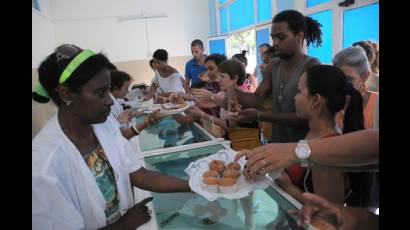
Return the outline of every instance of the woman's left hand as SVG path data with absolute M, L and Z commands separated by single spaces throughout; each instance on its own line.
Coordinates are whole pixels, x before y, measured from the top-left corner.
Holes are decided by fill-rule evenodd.
M 269 172 L 276 170 L 281 169 L 290 165 L 298 162 L 294 152 L 296 145 L 295 143 L 274 143 L 258 147 L 252 150 L 243 150 L 238 153 L 235 157 L 235 161 L 239 160 L 240 158 L 245 156 L 247 160 L 244 171 L 245 177 L 250 180 L 255 180 L 259 175 L 263 175 Z

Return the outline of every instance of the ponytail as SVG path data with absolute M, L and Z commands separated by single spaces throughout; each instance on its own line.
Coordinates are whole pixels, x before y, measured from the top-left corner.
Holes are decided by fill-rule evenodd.
M 276 15 L 273 19 L 271 23 L 285 22 L 288 24 L 288 28 L 295 34 L 299 33 L 301 31 L 303 32 L 308 46 L 311 44 L 313 44 L 315 48 L 321 46 L 322 42 L 322 37 L 321 39 L 322 33 L 320 28 L 322 25 L 318 21 L 311 18 L 312 17 L 305 16 L 299 12 L 295 10 L 285 10 Z
M 232 59 L 234 59 L 240 62 L 246 67 L 248 63 L 247 61 L 246 54 L 249 51 L 244 50 L 242 51 L 240 52 L 242 53 L 238 53 L 232 56 Z
M 356 131 L 364 129 L 364 123 L 363 106 L 363 102 L 361 94 L 356 90 L 350 82 L 348 82 L 344 88 L 344 92 L 346 96 L 350 96 L 350 99 L 349 104 L 345 112 L 344 116 L 343 133 L 347 133 Z
M 306 39 L 307 45 L 308 47 L 311 43 L 315 47 L 320 47 L 322 43 L 322 37 L 321 39 L 322 33 L 320 27 L 322 27 L 322 25 L 316 20 L 315 20 L 308 16 L 305 16 L 305 21 L 307 26 L 306 35 Z

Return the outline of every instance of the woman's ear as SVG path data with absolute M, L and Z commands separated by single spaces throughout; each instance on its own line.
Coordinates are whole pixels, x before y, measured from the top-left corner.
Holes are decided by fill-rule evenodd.
M 71 103 L 73 100 L 73 94 L 72 90 L 71 90 L 63 84 L 64 85 L 59 85 L 56 90 L 57 90 L 58 93 L 61 100 L 62 101 L 66 103 Z
M 311 107 L 312 108 L 318 107 L 322 102 L 323 101 L 320 95 L 319 94 L 315 94 L 313 97 L 313 101 Z

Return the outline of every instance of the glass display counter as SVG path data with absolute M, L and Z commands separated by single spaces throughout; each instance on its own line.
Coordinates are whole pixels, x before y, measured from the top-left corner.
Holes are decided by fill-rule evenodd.
M 152 218 L 150 222 L 141 227 L 141 229 L 211 229 L 215 230 L 240 229 L 308 229 L 297 226 L 294 218 L 288 214 L 286 210 L 300 208 L 300 204 L 290 197 L 274 184 L 265 189 L 254 191 L 251 196 L 239 200 L 219 199 L 213 202 L 209 202 L 204 198 L 193 193 L 156 193 L 135 189 L 135 196 L 142 197 L 153 196 L 153 201 L 148 205 L 153 212 Z M 161 121 L 146 128 L 136 137 L 131 140 L 140 152 L 144 165 L 148 169 L 157 171 L 180 178 L 188 180 L 188 175 L 183 171 L 191 162 L 215 153 L 219 150 L 229 148 L 231 142 L 215 138 L 195 123 L 189 124 L 180 124 L 171 117 L 166 117 Z M 137 122 L 141 122 L 143 118 L 139 117 Z

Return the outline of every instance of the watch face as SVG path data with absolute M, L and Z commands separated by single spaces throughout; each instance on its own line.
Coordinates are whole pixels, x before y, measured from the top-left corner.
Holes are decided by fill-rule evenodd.
M 299 146 L 297 153 L 298 157 L 302 159 L 305 159 L 309 157 L 309 151 L 307 147 L 305 146 Z

